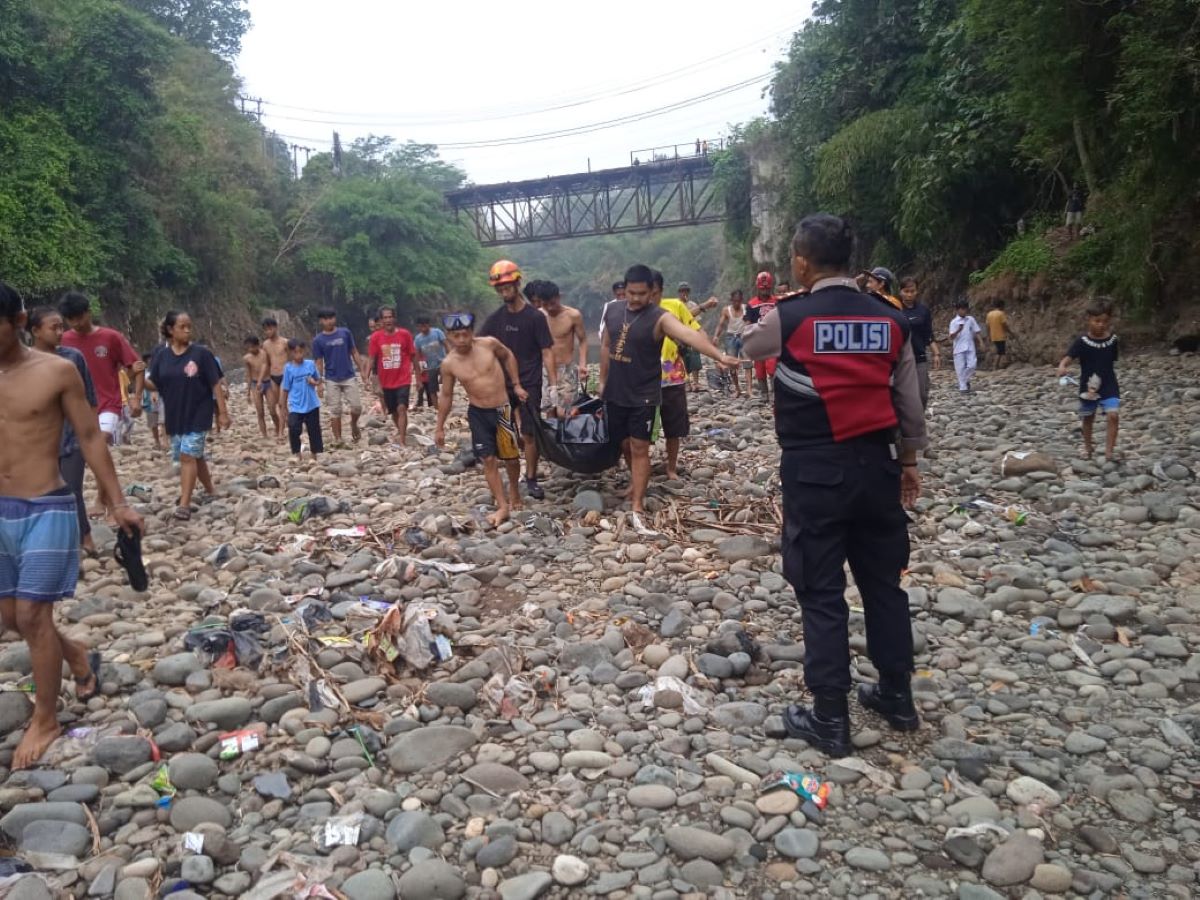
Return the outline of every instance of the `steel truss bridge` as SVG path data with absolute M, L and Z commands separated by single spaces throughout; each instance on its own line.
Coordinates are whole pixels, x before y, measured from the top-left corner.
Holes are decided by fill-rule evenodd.
M 620 168 L 517 182 L 470 187 L 447 192 L 445 199 L 459 221 L 465 221 L 483 246 L 536 242 L 719 222 L 727 217 L 724 202 L 716 197 L 712 161 L 705 146 L 704 154 L 670 159 L 657 158 Z

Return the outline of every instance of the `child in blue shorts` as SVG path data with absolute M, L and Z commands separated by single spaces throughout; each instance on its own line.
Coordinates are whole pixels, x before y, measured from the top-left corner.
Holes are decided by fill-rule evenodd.
M 1086 333 L 1076 338 L 1069 347 L 1058 368 L 1059 377 L 1064 377 L 1072 360 L 1078 360 L 1081 368 L 1079 414 L 1081 418 L 1084 445 L 1082 458 L 1089 459 L 1093 456 L 1093 427 L 1097 410 L 1103 411 L 1107 418 L 1105 459 L 1109 462 L 1115 461 L 1115 448 L 1119 424 L 1119 389 L 1115 368 L 1118 357 L 1118 337 L 1111 332 L 1112 306 L 1110 301 L 1098 298 L 1086 310 L 1088 326 Z
M 161 399 L 156 391 L 144 386 L 140 400 L 147 426 L 151 429 L 155 448 L 159 450 L 163 449 L 160 421 L 161 411 Z M 152 354 L 147 353 L 142 355 L 142 359 L 148 369 L 150 365 Z

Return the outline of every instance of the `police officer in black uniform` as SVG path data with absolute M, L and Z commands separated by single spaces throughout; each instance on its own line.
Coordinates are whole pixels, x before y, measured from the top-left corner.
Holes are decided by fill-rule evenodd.
M 775 422 L 782 453 L 780 470 L 784 505 L 783 565 L 801 605 L 805 642 L 804 673 L 814 706 L 790 705 L 783 718 L 788 733 L 833 756 L 851 753 L 848 695 L 851 685 L 844 565 L 848 560 L 864 606 L 868 654 L 879 675 L 879 683 L 859 686 L 858 702 L 882 715 L 893 728 L 909 732 L 921 724 L 911 696 L 913 649 L 907 593 L 898 585 L 909 556 L 906 507 L 914 503 L 921 489 L 915 454 L 927 441 L 907 318 L 878 296 L 862 292 L 849 272 L 854 233 L 844 220 L 824 213 L 803 218 L 793 238 L 792 278 L 804 289 L 785 298 L 743 332 L 745 354 L 752 359 L 779 358 L 775 379 Z

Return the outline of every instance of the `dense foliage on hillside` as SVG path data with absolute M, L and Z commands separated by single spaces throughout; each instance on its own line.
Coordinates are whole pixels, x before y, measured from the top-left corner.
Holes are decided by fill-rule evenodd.
M 492 253 L 510 257 L 520 264 L 526 277 L 552 280 L 561 288 L 565 302 L 582 310 L 589 324 L 598 327 L 602 307 L 611 297 L 611 284 L 621 278 L 626 269 L 637 262 L 663 271 L 666 296 L 675 296 L 678 283 L 686 280 L 693 289 L 692 299 L 702 301 L 718 289 L 722 273 L 723 241 L 719 226 L 710 225 L 496 248 Z
M 127 316 L 141 333 L 169 305 L 205 310 L 212 321 L 224 310 L 250 313 L 258 306 L 283 305 L 300 312 L 326 301 L 361 309 L 389 299 L 411 307 L 438 304 L 448 291 L 460 299 L 480 298 L 486 285 L 478 244 L 444 212 L 439 191 L 462 182 L 464 174 L 440 162 L 431 148 L 372 138 L 345 148 L 341 177 L 333 177 L 330 155 L 313 157 L 300 180 L 293 179 L 289 151 L 235 107 L 239 85 L 229 63 L 249 22 L 240 0 L 0 0 L 0 224 L 0 275 L 34 300 L 50 299 L 65 288 L 81 288 L 97 296 L 106 311 Z
M 1016 232 L 1020 220 L 1037 232 L 1061 221 L 1067 198 L 1076 183 L 1086 194 L 1089 235 L 1053 264 L 1143 310 L 1161 302 L 1174 284 L 1195 284 L 1200 212 L 1200 3 L 1195 0 L 1064 0 L 1050 3 L 1030 0 L 818 0 L 811 20 L 796 34 L 772 84 L 772 118 L 746 129 L 743 145 L 725 163 L 735 184 L 749 143 L 773 140 L 786 156 L 789 214 L 795 217 L 820 208 L 850 215 L 860 227 L 864 260 L 895 265 L 982 270 L 1010 240 L 1018 244 L 1007 257 L 1027 265 L 1052 258 L 1048 247 Z

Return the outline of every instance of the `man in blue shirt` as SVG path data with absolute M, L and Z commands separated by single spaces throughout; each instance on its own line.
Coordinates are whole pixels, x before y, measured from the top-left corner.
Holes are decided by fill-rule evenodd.
M 321 331 L 314 336 L 312 350 L 317 371 L 327 384 L 327 402 L 335 442 L 341 442 L 342 436 L 341 418 L 344 404 L 350 407 L 352 441 L 358 442 L 362 434 L 358 423 L 362 408 L 359 374 L 365 371 L 364 361 L 358 351 L 352 334 L 347 328 L 337 326 L 336 311 L 327 308 L 317 311 Z
M 440 367 L 446 355 L 446 336 L 441 329 L 431 327 L 430 320 L 426 315 L 416 319 L 417 333 L 414 340 L 423 374 L 421 393 L 427 405 L 432 408 L 437 406 L 437 397 L 440 387 Z

